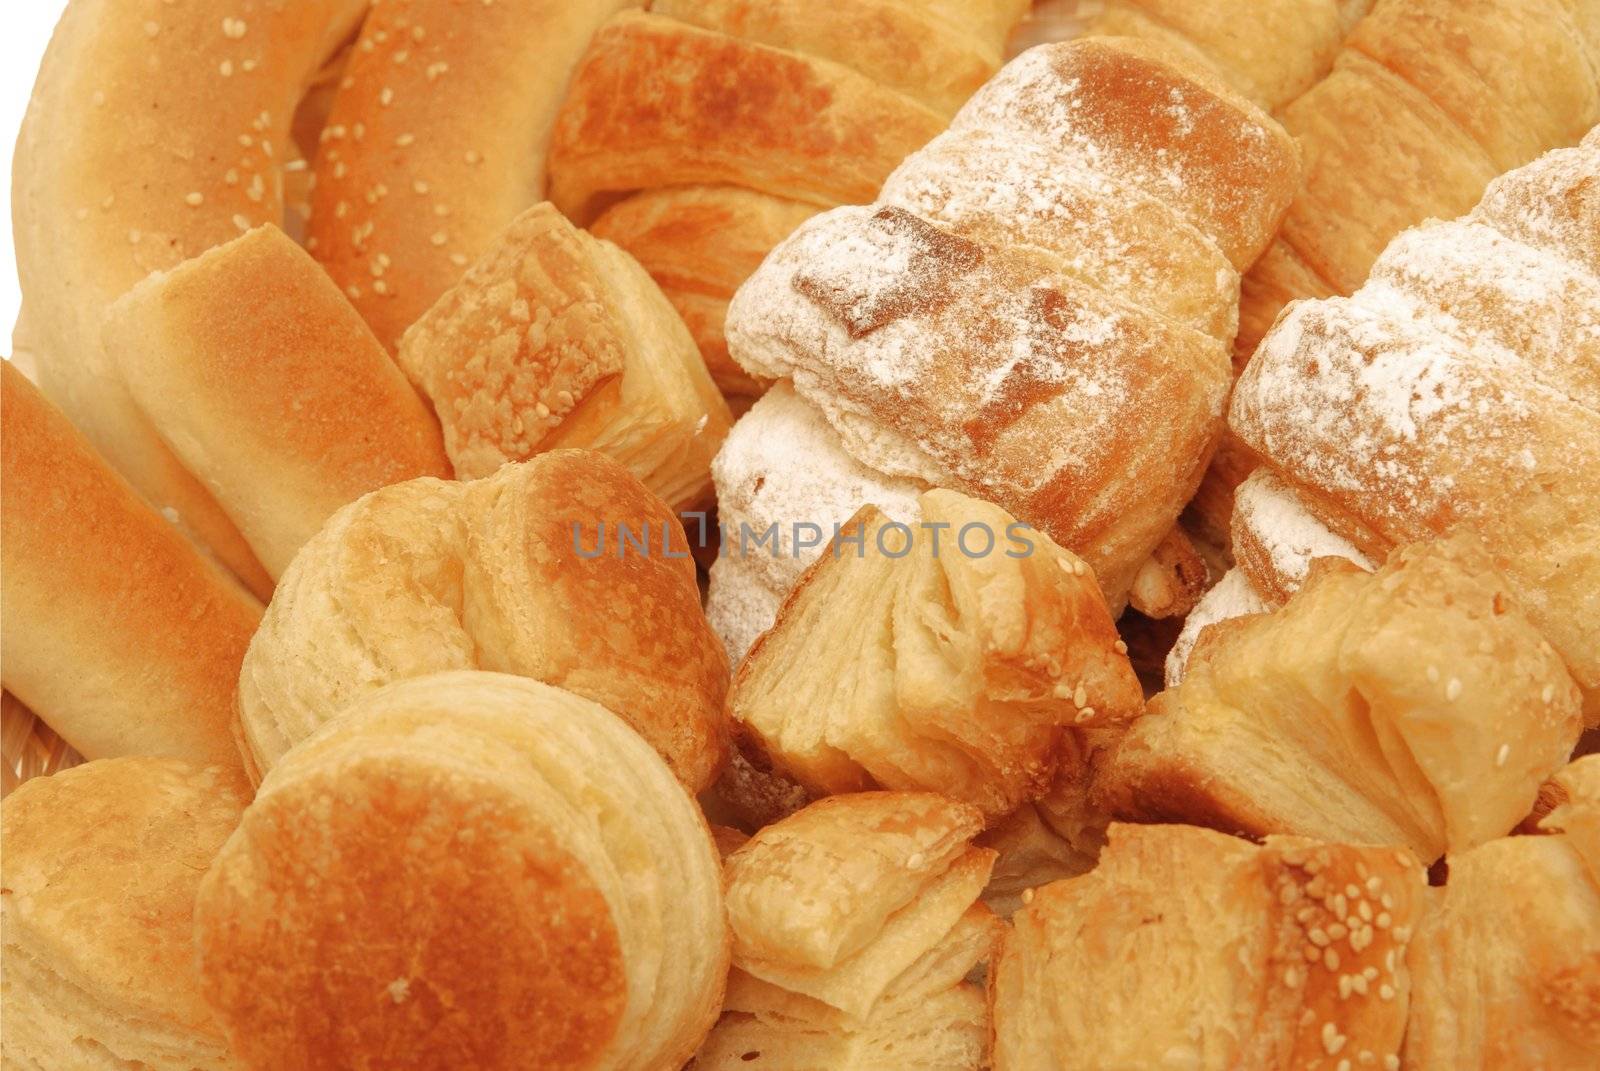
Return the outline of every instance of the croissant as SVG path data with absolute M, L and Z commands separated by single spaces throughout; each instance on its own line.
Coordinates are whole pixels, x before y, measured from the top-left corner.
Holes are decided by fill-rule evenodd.
M 573 227 L 546 203 L 521 215 L 474 267 L 403 335 L 396 358 L 434 407 L 444 426 L 445 444 L 459 479 L 487 477 L 504 463 L 525 460 L 541 449 L 577 447 L 603 451 L 630 468 L 646 486 L 676 508 L 701 506 L 711 491 L 710 462 L 733 420 L 686 330 L 653 281 L 628 254 Z
M 1544 779 L 1568 759 L 1582 729 L 1581 696 L 1556 653 L 1518 608 L 1488 553 L 1470 536 L 1402 548 L 1374 575 L 1337 559 L 1319 559 L 1302 589 L 1276 613 L 1234 619 L 1202 632 L 1180 685 L 1154 698 L 1148 716 L 1134 723 L 1095 773 L 1095 792 L 1101 807 L 1124 819 L 1187 821 L 1254 835 L 1285 833 L 1330 840 L 1404 845 L 1427 862 L 1504 835 L 1528 812 Z
M 731 396 L 754 396 L 764 387 L 729 358 L 722 327 L 727 301 L 768 251 L 814 212 L 843 203 L 869 201 L 898 162 L 940 132 L 956 108 L 1000 66 L 1006 35 L 1027 9 L 1026 0 L 848 0 L 821 8 L 804 0 L 656 0 L 648 13 L 622 12 L 601 29 L 577 71 L 556 125 L 550 156 L 551 199 L 568 215 L 638 256 L 690 324 L 715 379 Z
M 546 159 L 556 115 L 578 61 L 600 25 L 619 9 L 641 6 L 644 0 L 505 0 L 465 4 L 455 0 L 385 0 L 368 15 L 328 104 L 328 115 L 316 140 L 306 244 L 391 351 L 405 331 L 483 256 L 515 218 L 544 197 Z
M 593 702 L 524 678 L 467 671 L 411 679 L 372 693 L 277 763 L 202 882 L 194 910 L 198 958 L 206 995 L 245 1066 L 262 1070 L 368 1067 L 380 1053 L 385 1067 L 505 1069 L 560 1067 L 639 1071 L 681 1066 L 714 1022 L 729 962 L 717 857 L 705 820 L 658 756 L 622 721 Z
M 1404 851 L 1272 836 L 1260 846 L 1190 826 L 1114 826 L 1098 866 L 1089 874 L 1034 889 L 1005 937 L 992 979 L 994 1071 L 1037 1071 L 1068 1066 L 1095 1069 L 1182 1067 L 1205 1071 L 1276 1071 L 1283 1068 L 1370 1067 L 1398 1071 L 1410 989 L 1405 952 L 1425 906 L 1425 876 L 1417 861 Z
M 1147 42 L 1093 39 L 1035 49 L 1011 64 L 968 103 L 946 134 L 908 160 L 887 182 L 879 205 L 837 209 L 809 221 L 779 247 L 735 297 L 727 324 L 734 355 L 753 375 L 792 379 L 797 396 L 822 414 L 847 455 L 887 478 L 953 488 L 997 503 L 1091 564 L 1112 606 L 1119 611 L 1152 551 L 1168 537 L 1220 434 L 1238 272 L 1268 240 L 1295 187 L 1295 146 L 1271 120 L 1206 72 L 1173 66 L 1176 57 Z M 719 604 L 757 601 L 725 590 L 734 579 L 713 576 L 712 616 L 726 616 Z M 747 417 L 757 424 L 729 452 L 768 437 L 776 406 Z M 767 476 L 772 500 L 800 497 L 770 485 L 799 479 L 791 468 Z M 823 525 L 845 521 L 850 511 L 807 518 Z M 754 458 L 724 466 L 753 469 Z
M 0 1036 L 0 1062 L 17 1070 L 136 1068 L 152 1071 L 237 1071 L 224 1031 L 206 1006 L 193 960 L 193 918 L 197 889 L 213 856 L 237 826 L 251 790 L 236 768 L 201 767 L 180 759 L 135 757 L 102 760 L 27 782 L 6 798 L 0 816 L 5 847 L 4 894 L 0 896 L 5 974 L 0 1003 L 6 1029 Z
M 8 362 L 0 362 L 0 603 L 3 684 L 79 752 L 93 758 L 144 754 L 170 756 L 202 764 L 238 765 L 239 758 L 227 725 L 232 693 L 247 646 L 261 618 L 260 604 L 198 552 L 173 524 L 152 510 L 51 403 Z
M 279 228 L 266 225 L 141 283 L 110 307 L 105 342 L 133 399 L 188 470 L 201 478 L 274 579 L 333 512 L 371 490 L 421 476 L 449 478 L 451 471 L 437 423 L 359 316 L 315 262 Z
M 1143 711 L 1143 694 L 1087 565 L 1035 533 L 1028 533 L 1000 508 L 945 490 L 921 496 L 919 530 L 891 522 L 871 506 L 864 508 L 791 592 L 772 629 L 760 638 L 740 666 L 728 698 L 728 710 L 777 767 L 815 794 L 857 792 L 874 787 L 935 791 L 978 807 L 989 820 L 1002 817 L 1045 792 L 1051 781 L 1063 732 L 1133 718 Z
M 1374 266 L 1370 281 L 1352 297 L 1300 303 L 1287 310 L 1238 381 L 1230 424 L 1313 517 L 1374 561 L 1398 545 L 1469 527 L 1484 539 L 1517 600 L 1562 656 L 1585 693 L 1589 718 L 1600 717 L 1600 379 L 1600 134 L 1597 130 L 1578 148 L 1556 151 L 1493 182 L 1478 209 L 1460 220 L 1423 226 L 1398 237 Z M 1240 517 L 1240 527 L 1280 544 L 1269 515 Z
M 1591 756 L 1568 765 L 1554 780 L 1565 801 L 1538 824 L 1543 835 L 1510 837 L 1492 841 L 1449 860 L 1449 878 L 1417 932 L 1407 957 L 1414 983 L 1412 1016 L 1404 1050 L 1405 1066 L 1420 1071 L 1479 1071 L 1537 1067 L 1553 1071 L 1582 1071 L 1592 1067 L 1600 1044 L 1600 816 L 1600 757 Z
M 296 744 L 365 694 L 393 681 L 446 670 L 478 669 L 515 673 L 568 689 L 618 713 L 657 748 L 684 783 L 697 790 L 709 783 L 725 757 L 726 660 L 699 607 L 699 592 L 680 524 L 667 508 L 615 462 L 599 454 L 561 449 L 502 469 L 493 476 L 470 484 L 421 479 L 375 491 L 338 513 L 298 555 L 280 583 L 239 673 L 237 708 L 242 749 L 258 777 Z M 624 544 L 623 530 L 646 543 Z
M 290 130 L 297 103 L 335 48 L 352 33 L 368 9 L 367 0 L 311 0 L 268 7 L 235 3 L 213 5 L 214 19 L 121 0 L 75 0 L 64 12 L 43 62 L 18 142 L 13 179 L 13 223 L 29 345 L 37 358 L 42 389 L 152 506 L 175 517 L 178 525 L 260 593 L 272 585 L 236 527 L 197 475 L 186 470 L 135 403 L 100 333 L 107 306 L 153 271 L 166 270 L 259 225 L 283 220 L 282 169 L 292 155 Z
M 976 1071 L 984 1065 L 988 1020 L 983 993 L 964 978 L 991 955 L 1002 925 L 978 900 L 995 854 L 969 843 L 983 823 L 977 810 L 933 794 L 872 792 L 825 799 L 763 830 L 727 857 L 724 874 L 733 960 L 724 1012 L 691 1066 L 696 1071 L 752 1067 L 788 1071 L 891 1071 Z

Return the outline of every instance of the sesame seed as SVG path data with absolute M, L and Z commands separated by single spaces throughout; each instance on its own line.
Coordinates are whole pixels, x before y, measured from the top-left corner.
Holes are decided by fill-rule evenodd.
M 1446 697 L 1447 701 L 1455 701 L 1461 695 L 1463 688 L 1462 682 L 1457 678 L 1452 677 L 1448 683 L 1446 689 Z
M 1510 747 L 1508 743 L 1503 743 L 1498 750 L 1495 761 L 1496 767 L 1503 767 L 1509 759 L 1510 751 Z
M 146 35 L 151 38 L 157 37 L 161 30 L 160 23 L 153 21 L 147 21 L 143 24 L 143 28 Z
M 1336 971 L 1340 964 L 1340 957 L 1335 949 L 1330 947 L 1324 951 L 1323 961 L 1326 968 L 1331 971 Z
M 1386 1001 L 1392 1001 L 1397 993 L 1391 985 L 1385 983 L 1379 987 L 1379 995 L 1381 1000 Z
M 388 295 L 389 289 L 387 283 L 380 279 L 373 284 L 373 288 L 374 292 L 380 295 Z
M 202 205 L 205 199 L 202 193 L 198 192 L 191 192 L 186 196 L 185 200 L 188 205 L 195 207 Z
M 1035 896 L 1035 890 L 1031 887 L 1023 890 L 1021 894 L 1021 899 L 1024 904 L 1031 904 Z
M 1119 639 L 1113 645 L 1114 649 L 1120 654 L 1126 655 L 1128 652 L 1128 647 L 1126 643 Z
M 248 25 L 244 20 L 229 17 L 224 19 L 222 24 L 223 32 L 228 38 L 237 40 L 243 38 L 248 33 Z
M 240 231 L 244 232 L 250 230 L 250 220 L 245 216 L 241 214 L 236 214 L 233 218 L 233 222 Z
M 219 70 L 222 77 L 231 77 L 234 72 L 234 67 L 231 60 L 223 60 L 219 66 Z
M 380 92 L 379 101 L 381 105 L 387 107 L 393 103 L 395 95 L 392 88 L 386 87 Z
M 442 62 L 437 62 L 430 65 L 426 70 L 426 77 L 430 82 L 435 81 L 450 70 L 448 63 Z
M 1075 689 L 1073 696 L 1073 700 L 1076 707 L 1081 708 L 1087 703 L 1087 693 L 1084 684 L 1080 682 Z
M 1346 1043 L 1346 1039 L 1339 1033 L 1336 1024 L 1330 1021 L 1324 1023 L 1321 1033 L 1321 1039 L 1325 1052 L 1330 1056 L 1337 1055 Z
M 414 143 L 416 139 L 414 135 L 410 133 L 400 135 L 396 138 L 395 143 L 398 147 L 408 147 Z
M 481 154 L 475 150 L 468 150 L 465 154 L 465 160 L 468 165 L 476 165 L 482 162 L 483 158 Z
M 347 288 L 346 292 L 352 300 L 359 300 L 362 293 L 359 287 L 352 285 Z
M 1556 689 L 1553 683 L 1546 684 L 1541 693 L 1541 698 L 1544 703 L 1548 705 L 1553 701 Z
M 448 243 L 448 234 L 442 230 L 432 235 L 430 242 L 436 247 L 442 247 Z
M 459 267 L 465 267 L 468 263 L 468 259 L 464 254 L 456 253 L 451 255 L 450 259 L 453 264 Z
M 1393 1054 L 1389 1054 L 1384 1056 L 1384 1065 L 1385 1071 L 1400 1071 L 1401 1064 L 1398 1056 Z

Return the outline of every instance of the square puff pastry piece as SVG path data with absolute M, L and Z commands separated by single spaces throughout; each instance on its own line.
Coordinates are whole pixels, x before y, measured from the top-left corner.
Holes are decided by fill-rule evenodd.
M 921 528 L 892 523 L 874 507 L 864 508 L 790 593 L 773 628 L 758 640 L 740 667 L 728 701 L 733 717 L 757 739 L 774 764 L 817 795 L 883 788 L 936 791 L 979 807 L 989 819 L 1003 816 L 1042 793 L 1051 781 L 1063 731 L 1134 718 L 1143 711 L 1143 695 L 1090 567 L 996 506 L 952 491 L 934 490 L 919 497 Z
M 874 792 L 824 799 L 761 831 L 725 860 L 725 882 L 734 961 L 724 1013 L 693 1064 L 695 1071 L 754 1068 L 776 1071 L 976 1071 L 983 1063 L 988 1018 L 980 990 L 963 980 L 979 963 L 989 959 L 1002 923 L 977 901 L 994 862 L 994 852 L 971 845 L 982 824 L 976 809 L 932 794 Z
M 411 1069 L 659 1071 L 687 1061 L 718 1013 L 728 962 L 718 859 L 705 819 L 659 757 L 625 723 L 593 702 L 522 677 L 460 671 L 405 681 L 377 692 L 288 754 L 273 770 L 201 885 L 195 929 L 206 992 L 246 1065 L 260 1071 Z
M 681 508 L 702 504 L 711 491 L 710 465 L 733 420 L 685 326 L 653 280 L 628 253 L 573 226 L 548 202 L 525 211 L 402 338 L 396 359 L 431 402 L 443 424 L 446 448 L 459 479 L 488 477 L 502 465 L 562 446 L 595 449 L 620 461 L 669 504 Z
M 1340 559 L 1319 559 L 1303 589 L 1276 613 L 1236 618 L 1203 631 L 1181 684 L 1152 700 L 1149 716 L 1134 725 L 1096 775 L 1096 796 L 1116 816 L 1142 820 L 1182 820 L 1248 834 L 1290 833 L 1327 839 L 1406 845 L 1428 862 L 1505 834 L 1529 811 L 1544 780 L 1568 759 L 1582 729 L 1580 693 L 1556 653 L 1515 606 L 1505 581 L 1476 537 L 1405 547 L 1374 575 Z
M 1410 991 L 1404 954 L 1424 904 L 1425 878 L 1417 860 L 1404 851 L 1269 836 L 1262 846 L 1194 827 L 1114 825 L 1097 869 L 1088 874 L 1037 889 L 1014 918 L 992 980 L 996 1071 L 1126 1071 L 1131 1068 L 1197 1071 L 1337 1071 L 1351 1067 L 1397 1071 Z
M 1510 1071 L 1536 1067 L 1546 1071 L 1591 1071 L 1600 1050 L 1600 756 L 1588 756 L 1565 767 L 1548 785 L 1558 804 L 1537 826 L 1544 835 L 1502 838 L 1450 859 L 1449 880 L 1418 933 L 1408 956 L 1414 983 L 1413 1012 L 1404 1054 L 1408 1071 Z
M 250 786 L 236 768 L 199 766 L 180 759 L 139 757 L 101 760 L 25 783 L 4 801 L 0 822 L 5 851 L 0 916 L 3 920 L 3 980 L 0 984 L 0 1060 L 9 1071 L 127 1071 L 235 1071 L 240 1067 L 204 1000 L 193 958 L 193 915 L 197 888 L 213 856 L 234 829 L 250 797 Z

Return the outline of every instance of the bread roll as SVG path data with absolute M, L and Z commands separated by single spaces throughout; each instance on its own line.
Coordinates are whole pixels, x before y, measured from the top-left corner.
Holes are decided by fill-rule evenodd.
M 8 362 L 0 362 L 0 637 L 4 685 L 80 752 L 91 758 L 144 754 L 172 756 L 203 764 L 237 765 L 239 758 L 228 727 L 234 683 L 262 609 L 250 595 L 199 554 L 178 529 L 144 503 L 126 481 L 106 465 L 83 435 Z
M 373 492 L 337 513 L 296 558 L 280 584 L 239 674 L 238 713 L 246 757 L 263 774 L 293 746 L 362 696 L 389 682 L 445 670 L 478 669 L 515 673 L 568 689 L 618 713 L 658 749 L 681 780 L 696 791 L 708 784 L 725 757 L 726 658 L 700 611 L 698 587 L 681 528 L 673 514 L 619 465 L 597 453 L 554 450 L 470 484 L 420 479 Z
M 759 832 L 726 860 L 725 879 L 734 964 L 723 1014 L 693 1064 L 695 1071 L 755 1067 L 796 1071 L 821 1068 L 849 1071 L 896 1067 L 946 1071 L 975 1071 L 983 1065 L 988 1020 L 982 994 L 963 978 L 989 957 L 1001 924 L 976 900 L 993 865 L 993 852 L 969 845 L 982 820 L 977 810 L 931 794 L 874 792 L 825 799 Z
M 1568 799 L 1539 824 L 1544 835 L 1501 838 L 1450 859 L 1448 881 L 1418 932 L 1407 959 L 1415 982 L 1413 1014 L 1404 1052 L 1406 1068 L 1421 1071 L 1476 1071 L 1536 1067 L 1554 1071 L 1581 1071 L 1592 1067 L 1600 1044 L 1600 1015 L 1596 1015 L 1596 994 L 1600 992 L 1600 775 L 1600 759 L 1592 756 L 1567 766 L 1556 779 Z
M 713 1021 L 721 999 L 728 958 L 717 856 L 704 819 L 661 760 L 625 723 L 596 704 L 528 679 L 459 671 L 405 681 L 372 693 L 277 764 L 203 881 L 195 911 L 199 960 L 207 994 L 245 1066 L 266 1071 L 350 1067 L 520 1069 L 535 1067 L 643 1071 L 682 1066 Z
M 505 462 L 525 460 L 540 450 L 560 446 L 596 449 L 623 463 L 669 504 L 684 509 L 705 504 L 711 493 L 710 462 L 733 420 L 686 330 L 653 281 L 626 252 L 577 230 L 546 202 L 521 215 L 470 271 L 404 334 L 397 356 L 402 366 L 432 403 L 445 428 L 445 442 L 460 479 L 487 477 Z
M 415 477 L 451 475 L 437 423 L 354 310 L 315 262 L 275 226 L 264 226 L 138 285 L 111 307 L 104 338 L 136 403 L 188 470 L 201 478 L 273 578 L 280 577 L 294 555 L 333 512 L 371 490 Z
M 992 821 L 1043 794 L 1053 776 L 1062 735 L 1078 729 L 1130 719 L 1143 712 L 1142 692 L 1089 567 L 996 507 L 951 491 L 930 491 L 919 498 L 921 524 L 915 529 L 891 522 L 873 507 L 865 507 L 802 579 L 739 668 L 727 702 L 733 718 L 759 742 L 774 764 L 817 795 L 877 788 L 938 791 L 977 807 Z
M 1014 918 L 991 982 L 995 1071 L 1040 1071 L 1068 1066 L 1093 1071 L 1177 1067 L 1206 1071 L 1276 1071 L 1287 1068 L 1373 1067 L 1397 1071 L 1408 1006 L 1407 947 L 1425 905 L 1425 877 L 1417 861 L 1404 851 L 1269 836 L 1263 847 L 1190 826 L 1116 826 L 1094 872 L 1037 889 Z
M 0 915 L 3 920 L 4 978 L 0 993 L 5 1029 L 0 1038 L 0 1062 L 19 1071 L 127 1071 L 236 1071 L 240 1066 L 204 999 L 192 949 L 196 890 L 215 853 L 236 827 L 251 792 L 237 768 L 201 767 L 180 759 L 137 757 L 96 761 L 52 776 L 35 778 L 7 797 L 1 810 L 5 853 Z
M 1528 615 L 1557 649 L 1584 691 L 1592 725 L 1600 712 L 1600 415 L 1600 138 L 1582 147 L 1557 151 L 1496 180 L 1471 216 L 1418 228 L 1397 238 L 1378 261 L 1367 284 L 1352 297 L 1296 304 L 1283 315 L 1238 382 L 1230 415 L 1231 426 L 1318 519 L 1376 560 L 1394 547 L 1469 527 L 1484 539 Z
M 455 0 L 384 0 L 366 21 L 335 96 L 317 155 L 307 244 L 388 348 L 487 250 L 517 215 L 544 198 L 545 162 L 552 129 L 574 68 L 597 28 L 617 10 L 642 5 L 643 0 L 506 0 L 465 4 Z
M 18 144 L 13 177 L 13 217 L 20 281 L 44 390 L 156 510 L 174 510 L 178 524 L 263 596 L 272 586 L 243 539 L 197 475 L 187 472 L 135 405 L 100 334 L 106 306 L 153 271 L 166 270 L 263 223 L 283 222 L 282 163 L 291 157 L 290 130 L 296 105 L 326 59 L 367 13 L 368 0 L 316 0 L 263 6 L 250 0 L 210 0 L 178 7 L 133 0 L 74 0 L 64 12 L 41 67 Z
M 1352 842 L 1405 845 L 1427 862 L 1504 835 L 1528 812 L 1545 778 L 1567 760 L 1582 728 L 1580 693 L 1553 650 L 1518 608 L 1488 553 L 1471 537 L 1404 548 L 1374 575 L 1336 559 L 1320 559 L 1304 587 L 1282 610 L 1211 626 L 1200 638 L 1180 685 L 1152 700 L 1149 715 L 1132 726 L 1096 775 L 1096 792 L 1106 810 L 1131 819 L 1187 821 L 1253 835 L 1285 833 Z

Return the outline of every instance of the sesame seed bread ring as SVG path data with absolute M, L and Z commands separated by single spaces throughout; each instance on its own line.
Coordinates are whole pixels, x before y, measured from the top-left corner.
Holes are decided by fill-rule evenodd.
M 97 761 L 48 777 L 33 778 L 6 799 L 0 811 L 0 837 L 5 844 L 4 891 L 0 893 L 5 981 L 0 990 L 0 1062 L 10 1071 L 239 1071 L 224 1035 L 203 998 L 192 947 L 195 894 L 213 857 L 236 827 L 251 791 L 237 768 L 202 767 L 174 758 L 131 757 Z
M 727 661 L 705 618 L 683 530 L 670 510 L 616 462 L 599 453 L 556 449 L 472 483 L 419 479 L 381 489 L 340 510 L 304 548 L 285 573 L 239 674 L 239 728 L 248 762 L 264 773 L 295 744 L 364 695 L 392 681 L 448 670 L 481 669 L 523 675 L 573 691 L 618 713 L 661 753 L 682 781 L 696 791 L 708 784 L 725 759 Z M 647 530 L 648 550 L 621 540 L 624 524 L 636 539 Z
M 316 160 L 307 244 L 391 351 L 403 333 L 478 259 L 517 215 L 543 198 L 545 149 L 572 71 L 599 25 L 618 10 L 643 4 L 638 0 L 384 0 L 365 23 L 335 97 Z
M 623 721 L 591 701 L 523 678 L 469 671 L 412 679 L 373 693 L 277 764 L 203 883 L 195 912 L 199 958 L 209 997 L 246 1065 L 261 1071 L 415 1069 L 655 1071 L 684 1064 L 720 1008 L 728 960 L 718 857 L 705 819 L 662 761 Z
M 194 0 L 181 6 L 139 0 L 74 0 L 64 12 L 42 66 L 19 139 L 13 175 L 13 222 L 21 287 L 44 391 L 157 509 L 173 510 L 182 528 L 263 595 L 272 585 L 239 532 L 197 477 L 182 466 L 135 404 L 100 337 L 106 306 L 153 271 L 164 270 L 263 223 L 284 219 L 282 162 L 294 155 L 289 130 L 303 90 L 367 10 L 367 0 L 299 0 L 289 3 L 248 0 Z
M 241 660 L 262 614 L 259 604 L 150 507 L 97 455 L 88 441 L 9 361 L 0 362 L 0 636 L 4 685 L 79 752 L 91 758 L 147 754 L 181 757 L 199 763 L 239 765 L 228 717 Z

